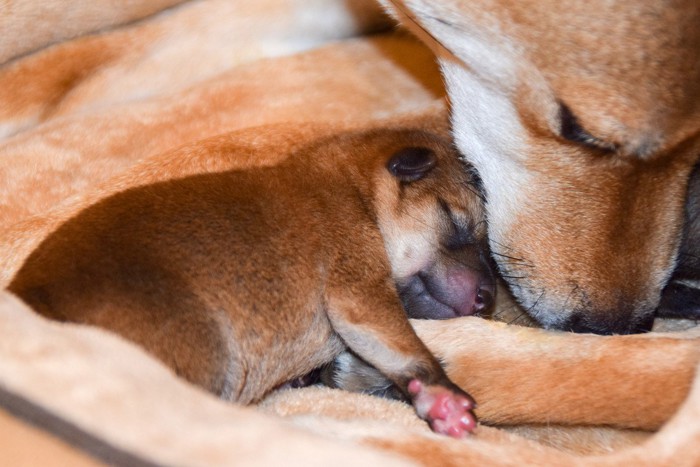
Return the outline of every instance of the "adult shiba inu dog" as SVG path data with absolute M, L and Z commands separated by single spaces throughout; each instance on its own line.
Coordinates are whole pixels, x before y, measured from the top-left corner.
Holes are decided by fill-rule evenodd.
M 340 135 L 320 143 L 273 166 L 198 175 L 127 190 L 88 207 L 49 236 L 29 257 L 8 287 L 41 314 L 58 320 L 90 324 L 110 329 L 142 345 L 185 378 L 226 399 L 244 403 L 256 402 L 275 387 L 331 360 L 347 347 L 377 368 L 395 384 L 436 431 L 458 437 L 474 429 L 473 400 L 447 378 L 440 365 L 414 333 L 400 301 L 413 317 L 444 318 L 471 315 L 490 306 L 495 285 L 487 261 L 482 203 L 475 178 L 446 141 L 426 132 L 389 129 Z
M 490 244 L 501 271 L 520 303 L 543 327 L 593 333 L 630 333 L 649 330 L 664 287 L 674 270 L 681 239 L 688 177 L 700 151 L 700 3 L 693 1 L 600 2 L 596 3 L 535 1 L 526 2 L 393 0 L 384 2 L 394 16 L 434 47 L 441 65 L 452 106 L 453 133 L 460 151 L 480 171 L 486 191 Z

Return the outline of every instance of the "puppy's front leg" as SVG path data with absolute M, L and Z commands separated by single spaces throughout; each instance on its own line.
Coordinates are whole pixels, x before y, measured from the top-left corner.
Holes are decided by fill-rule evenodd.
M 375 287 L 363 287 L 363 294 L 351 294 L 344 292 L 332 293 L 328 298 L 328 315 L 334 329 L 350 349 L 387 376 L 412 403 L 418 415 L 429 423 L 434 431 L 454 437 L 466 437 L 476 426 L 476 418 L 472 411 L 475 405 L 471 397 L 449 380 L 439 363 L 420 340 L 409 323 L 396 292 L 387 281 L 382 281 Z

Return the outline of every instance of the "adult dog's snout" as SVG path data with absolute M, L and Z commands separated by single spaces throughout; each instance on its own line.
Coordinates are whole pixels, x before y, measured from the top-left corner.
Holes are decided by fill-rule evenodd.
M 548 329 L 604 334 L 631 334 L 649 330 L 664 289 L 676 265 L 681 240 L 688 178 L 694 162 L 693 155 L 698 143 L 692 141 L 681 145 L 664 157 L 659 156 L 652 160 L 606 161 L 606 167 L 610 169 L 603 179 L 595 179 L 600 173 L 595 166 L 585 167 L 582 173 L 588 173 L 588 185 L 584 185 L 578 176 L 533 183 L 527 194 L 533 202 L 510 219 L 501 219 L 501 225 L 490 222 L 492 249 L 501 273 L 519 302 L 532 318 Z

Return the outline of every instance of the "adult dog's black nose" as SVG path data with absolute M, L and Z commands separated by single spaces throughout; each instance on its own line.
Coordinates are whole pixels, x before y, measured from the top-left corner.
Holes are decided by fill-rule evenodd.
M 598 312 L 594 313 L 574 312 L 561 328 L 561 329 L 579 333 L 589 333 L 605 335 L 620 334 L 629 334 L 642 333 L 650 331 L 652 327 L 654 319 L 653 313 L 644 313 L 640 318 L 632 318 L 632 313 L 620 313 L 618 309 L 616 313 L 610 312 Z

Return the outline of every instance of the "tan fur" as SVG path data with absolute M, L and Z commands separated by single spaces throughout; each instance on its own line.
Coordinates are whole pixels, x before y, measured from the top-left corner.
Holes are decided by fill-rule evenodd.
M 589 335 L 554 334 L 539 330 L 475 320 L 460 320 L 448 322 L 429 323 L 415 320 L 414 325 L 420 337 L 447 363 L 447 370 L 458 383 L 467 387 L 477 386 L 485 391 L 473 390 L 475 397 L 481 401 L 478 412 L 482 419 L 498 424 L 542 423 L 546 424 L 603 425 L 650 430 L 658 429 L 678 408 L 685 398 L 695 375 L 694 368 L 700 357 L 696 339 L 658 336 L 626 336 L 604 337 Z M 542 386 L 543 381 L 551 382 L 544 391 Z M 485 364 L 491 369 L 487 373 L 481 370 Z M 450 347 L 441 343 L 450 341 Z M 481 352 L 481 358 L 473 358 Z

